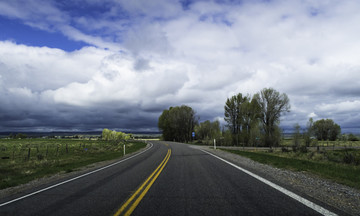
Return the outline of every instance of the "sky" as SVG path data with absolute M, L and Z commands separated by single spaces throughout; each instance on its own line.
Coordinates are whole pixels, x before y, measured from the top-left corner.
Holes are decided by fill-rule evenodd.
M 330 118 L 340 125 L 344 132 L 358 130 L 360 125 L 360 0 L 294 0 L 290 1 L 270 0 L 226 1 L 124 0 L 0 0 L 0 131 L 91 131 L 106 128 L 124 131 L 158 131 L 157 120 L 163 110 L 171 106 L 188 105 L 195 110 L 201 121 L 218 120 L 224 125 L 224 107 L 226 99 L 238 93 L 253 95 L 265 88 L 273 88 L 289 96 L 292 111 L 282 116 L 280 125 L 285 130 L 290 129 L 298 122 L 304 129 L 310 116 L 315 120 Z

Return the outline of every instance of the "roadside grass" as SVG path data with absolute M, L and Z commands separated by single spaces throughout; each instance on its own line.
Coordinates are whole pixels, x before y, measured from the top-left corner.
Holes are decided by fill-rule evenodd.
M 338 159 L 336 159 L 337 162 L 325 159 L 319 160 L 320 156 L 310 157 L 306 154 L 296 153 L 278 153 L 256 152 L 248 151 L 236 150 L 220 149 L 226 151 L 246 157 L 263 164 L 268 164 L 273 166 L 279 168 L 287 169 L 295 171 L 303 171 L 311 173 L 319 176 L 323 178 L 326 178 L 345 185 L 359 189 L 360 189 L 360 166 L 352 164 L 344 164 Z M 327 157 L 326 154 L 331 155 L 330 157 L 337 158 L 341 157 L 341 155 L 349 154 L 348 150 L 338 150 L 334 151 L 328 151 L 323 158 Z M 352 153 L 356 155 L 360 155 L 360 150 L 351 150 Z M 312 152 L 309 152 L 310 155 L 316 155 Z
M 26 183 L 36 179 L 52 175 L 57 173 L 66 172 L 66 173 L 74 171 L 79 168 L 94 163 L 119 158 L 123 156 L 123 148 L 124 142 L 120 143 L 112 141 L 92 140 L 49 139 L 28 139 L 18 140 L 0 139 L 0 189 L 11 187 Z M 126 143 L 126 155 L 145 147 L 146 143 L 133 141 Z
M 314 138 L 311 142 L 310 146 L 313 147 L 319 146 L 320 147 L 360 147 L 360 141 L 346 141 L 342 140 L 330 141 L 319 141 L 315 139 Z M 289 147 L 293 145 L 293 139 L 291 138 L 286 138 L 281 141 L 281 146 L 289 146 Z M 302 139 L 299 140 L 300 143 L 304 143 L 304 140 Z

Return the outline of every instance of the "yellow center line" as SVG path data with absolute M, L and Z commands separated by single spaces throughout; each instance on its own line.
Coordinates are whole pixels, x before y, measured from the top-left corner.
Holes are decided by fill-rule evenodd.
M 168 149 L 167 155 L 166 156 L 160 164 L 155 170 L 146 180 L 137 190 L 121 207 L 114 215 L 114 216 L 118 216 L 123 213 L 123 212 L 138 194 L 142 191 L 142 192 L 139 196 L 132 204 L 124 215 L 130 215 L 135 209 L 152 185 L 164 168 L 168 161 L 170 157 L 171 153 L 171 149 Z M 145 190 L 142 189 L 146 186 Z M 149 180 L 151 182 L 148 184 Z

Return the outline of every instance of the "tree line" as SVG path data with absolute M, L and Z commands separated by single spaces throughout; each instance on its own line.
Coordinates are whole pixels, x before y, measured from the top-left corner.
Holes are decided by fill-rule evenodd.
M 14 134 L 15 133 L 10 133 L 10 135 L 8 137 L 11 139 L 26 139 L 28 136 L 25 134 L 20 133 Z
M 280 124 L 280 117 L 291 110 L 290 101 L 287 95 L 272 88 L 265 88 L 252 96 L 239 93 L 227 99 L 224 106 L 224 119 L 226 123 L 226 127 L 221 130 L 220 122 L 216 121 L 212 122 L 208 120 L 198 124 L 199 117 L 196 116 L 195 112 L 191 107 L 183 105 L 179 107 L 171 107 L 167 110 L 163 111 L 159 118 L 158 126 L 161 131 L 164 140 L 172 141 L 187 142 L 193 139 L 192 135 L 194 131 L 196 140 L 204 140 L 208 145 L 213 139 L 217 139 L 221 143 L 229 145 L 258 146 L 265 146 L 269 147 L 278 146 L 280 143 L 282 135 Z M 341 134 L 341 128 L 330 119 L 322 119 L 315 122 L 310 118 L 308 125 L 308 129 L 303 135 L 305 141 L 308 145 L 310 141 L 314 136 L 319 140 L 334 140 Z M 296 132 L 296 124 L 295 126 L 295 134 Z

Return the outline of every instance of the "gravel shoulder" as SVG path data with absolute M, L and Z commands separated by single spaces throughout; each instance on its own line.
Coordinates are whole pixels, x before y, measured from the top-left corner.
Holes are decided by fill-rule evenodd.
M 227 160 L 248 170 L 294 192 L 317 200 L 351 215 L 360 215 L 360 191 L 354 188 L 339 184 L 329 180 L 324 179 L 312 174 L 304 172 L 296 172 L 283 169 L 275 168 L 271 166 L 259 163 L 247 158 L 234 154 L 220 150 L 215 150 L 207 146 L 191 146 L 194 148 L 202 149 L 207 151 Z
M 87 165 L 88 166 L 81 167 L 72 172 L 66 173 L 67 172 L 62 172 L 46 177 L 34 180 L 28 183 L 13 187 L 8 188 L 1 190 L 0 191 L 0 199 L 10 196 L 25 192 L 25 191 L 45 185 L 50 184 L 55 184 L 62 181 L 87 173 L 100 168 L 125 159 L 140 152 L 147 150 L 152 145 L 148 144 L 147 145 L 147 146 L 135 152 L 133 152 L 124 156 L 120 158 L 106 161 L 103 161 Z

